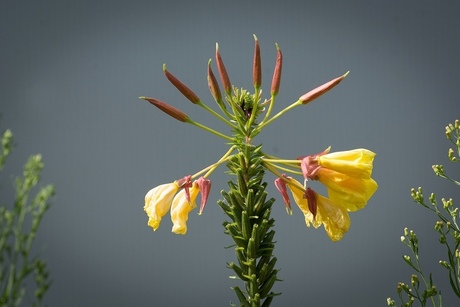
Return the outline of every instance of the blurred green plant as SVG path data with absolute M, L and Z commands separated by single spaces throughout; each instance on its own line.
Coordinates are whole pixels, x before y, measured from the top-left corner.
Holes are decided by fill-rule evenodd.
M 444 246 L 447 256 L 446 260 L 440 260 L 439 264 L 447 270 L 450 284 L 452 291 L 460 299 L 460 253 L 459 249 L 460 241 L 460 229 L 457 220 L 459 217 L 459 211 L 458 207 L 454 207 L 454 203 L 452 199 L 447 200 L 442 198 L 440 203 L 438 202 L 435 194 L 431 193 L 426 202 L 421 186 L 417 189 L 411 188 L 411 195 L 416 204 L 420 205 L 436 214 L 438 220 L 435 224 L 434 229 L 439 235 L 439 243 Z M 413 257 L 407 255 L 403 255 L 404 260 L 415 272 L 411 277 L 409 285 L 399 281 L 397 288 L 397 292 L 402 306 L 412 306 L 414 302 L 419 302 L 421 306 L 426 306 L 430 301 L 433 306 L 442 306 L 442 300 L 441 291 L 437 289 L 433 283 L 431 274 L 427 275 L 423 271 L 420 263 L 418 246 L 418 239 L 416 233 L 412 230 L 405 228 L 401 241 L 411 250 Z M 458 118 L 454 123 L 446 126 L 446 137 L 453 144 L 455 149 L 451 148 L 448 151 L 449 160 L 454 163 L 460 162 L 460 126 Z M 436 175 L 460 186 L 460 182 L 447 175 L 442 165 L 432 165 L 433 170 Z M 387 302 L 388 306 L 396 306 L 396 302 L 392 299 L 388 297 Z
M 45 262 L 37 257 L 30 255 L 32 244 L 37 234 L 38 229 L 44 215 L 50 206 L 48 201 L 54 194 L 54 187 L 50 185 L 40 188 L 33 199 L 29 200 L 32 191 L 37 185 L 40 179 L 40 174 L 44 166 L 39 154 L 30 157 L 24 166 L 23 177 L 15 179 L 15 186 L 16 190 L 14 206 L 9 209 L 3 204 L 4 196 L 0 205 L 0 306 L 19 306 L 25 297 L 26 287 L 30 284 L 29 279 L 33 276 L 36 286 L 34 297 L 27 302 L 27 306 L 41 306 L 46 292 L 51 284 L 48 271 Z M 13 136 L 11 130 L 6 130 L 1 137 L 0 166 L 0 171 L 2 171 L 13 146 Z

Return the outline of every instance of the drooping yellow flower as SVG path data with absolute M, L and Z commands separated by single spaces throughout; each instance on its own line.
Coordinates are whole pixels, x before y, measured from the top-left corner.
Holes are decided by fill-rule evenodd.
M 329 148 L 323 152 L 316 155 L 302 157 L 301 167 L 305 178 L 319 181 L 325 185 L 328 189 L 328 195 L 331 200 L 338 203 L 349 211 L 355 211 L 363 208 L 367 202 L 377 189 L 378 185 L 371 177 L 375 153 L 366 149 L 358 149 L 339 152 L 329 153 Z
M 287 182 L 287 186 L 291 192 L 295 202 L 303 213 L 307 227 L 311 225 L 316 228 L 323 225 L 327 234 L 332 241 L 339 241 L 348 230 L 351 224 L 351 222 L 347 210 L 340 204 L 318 194 L 308 187 L 306 191 L 299 182 L 289 177 L 285 177 Z
M 187 200 L 185 188 L 177 193 L 172 202 L 171 209 L 171 219 L 173 223 L 172 232 L 176 234 L 186 234 L 187 230 L 187 225 L 188 215 L 190 211 L 197 207 L 195 201 L 200 190 L 198 183 L 195 181 L 192 186 L 190 190 L 190 200 Z
M 145 203 L 144 210 L 147 214 L 149 218 L 148 225 L 153 228 L 154 232 L 159 227 L 163 216 L 169 211 L 174 196 L 180 188 L 180 186 L 177 181 L 172 182 L 174 183 L 163 184 L 152 189 L 146 194 L 145 199 Z

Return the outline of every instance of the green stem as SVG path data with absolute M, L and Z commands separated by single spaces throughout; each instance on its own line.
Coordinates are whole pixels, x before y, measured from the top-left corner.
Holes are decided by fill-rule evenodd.
M 258 129 L 261 129 L 269 124 L 275 120 L 282 115 L 294 108 L 303 104 L 302 103 L 300 100 L 298 100 L 287 107 L 266 121 L 259 125 Z
M 260 124 L 263 126 L 265 121 L 268 119 L 271 113 L 277 95 L 273 95 L 272 93 L 269 105 L 266 113 L 264 117 L 264 118 Z
M 236 128 L 235 127 L 232 123 L 216 112 L 212 109 L 208 107 L 208 106 L 204 104 L 201 101 L 197 103 L 206 110 L 219 119 L 232 128 Z M 221 109 L 223 112 L 224 110 L 226 111 L 225 109 Z M 227 111 L 226 116 L 227 115 L 229 115 Z
M 241 279 L 246 287 L 244 291 L 237 286 L 233 288 L 238 298 L 240 305 L 252 307 L 269 306 L 273 299 L 278 294 L 270 291 L 277 279 L 278 270 L 274 268 L 277 260 L 273 255 L 275 242 L 273 241 L 275 232 L 272 228 L 275 221 L 270 217 L 272 205 L 275 202 L 273 198 L 266 200 L 267 194 L 265 190 L 267 183 L 262 181 L 265 173 L 264 166 L 263 153 L 260 146 L 252 146 L 251 141 L 251 133 L 255 125 L 247 126 L 253 114 L 248 118 L 236 115 L 239 128 L 235 130 L 234 144 L 238 152 L 228 157 L 227 165 L 231 174 L 235 176 L 235 180 L 229 182 L 229 192 L 222 191 L 223 199 L 218 203 L 231 221 L 224 221 L 225 233 L 230 235 L 235 243 L 236 263 L 232 262 L 227 265 L 236 273 L 235 278 Z
M 234 139 L 217 131 L 199 123 L 194 121 L 190 119 L 187 119 L 186 123 L 187 122 L 202 129 L 218 136 L 227 140 L 231 141 Z

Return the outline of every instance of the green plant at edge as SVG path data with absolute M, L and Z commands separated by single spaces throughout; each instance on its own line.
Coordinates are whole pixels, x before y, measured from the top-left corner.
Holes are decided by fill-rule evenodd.
M 426 201 L 421 187 L 417 189 L 411 188 L 411 196 L 417 204 L 435 213 L 438 219 L 433 229 L 439 234 L 439 243 L 444 246 L 447 256 L 446 260 L 440 260 L 439 264 L 444 267 L 447 271 L 450 284 L 452 291 L 460 299 L 460 253 L 459 249 L 460 241 L 460 229 L 458 223 L 459 211 L 458 207 L 454 207 L 454 203 L 452 199 L 447 200 L 443 198 L 440 203 L 436 200 L 436 196 L 433 192 L 428 198 L 428 202 Z M 401 242 L 408 246 L 414 256 L 403 255 L 404 260 L 415 272 L 411 277 L 410 284 L 399 282 L 397 286 L 397 292 L 402 306 L 412 306 L 414 302 L 419 302 L 421 306 L 426 306 L 431 301 L 432 306 L 442 306 L 442 300 L 441 291 L 437 289 L 433 282 L 431 273 L 427 276 L 423 271 L 420 262 L 418 248 L 418 239 L 416 233 L 412 230 L 405 228 L 403 237 L 401 235 Z M 448 149 L 448 157 L 451 162 L 456 163 L 460 162 L 460 126 L 458 118 L 454 123 L 446 126 L 446 138 L 456 147 Z M 442 165 L 432 165 L 433 170 L 436 175 L 460 186 L 460 182 L 447 175 Z M 388 306 L 396 306 L 396 302 L 392 299 L 388 297 L 387 302 Z
M 31 256 L 31 248 L 44 215 L 50 206 L 48 201 L 54 194 L 54 187 L 50 185 L 40 188 L 33 199 L 29 200 L 33 189 L 37 186 L 40 179 L 40 173 L 44 166 L 40 155 L 32 155 L 24 166 L 23 177 L 15 180 L 16 195 L 13 208 L 9 209 L 4 204 L 0 202 L 0 306 L 19 306 L 24 299 L 29 278 L 33 276 L 36 286 L 33 302 L 27 302 L 29 306 L 42 306 L 44 296 L 51 284 L 47 267 L 45 262 L 36 256 Z M 1 172 L 13 148 L 13 136 L 11 130 L 6 130 L 1 137 L 0 166 Z

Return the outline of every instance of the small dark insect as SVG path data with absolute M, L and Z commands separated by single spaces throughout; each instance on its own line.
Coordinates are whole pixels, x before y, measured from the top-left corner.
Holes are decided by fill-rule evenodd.
M 240 107 L 244 112 L 247 118 L 251 118 L 250 117 L 252 113 L 252 109 L 253 111 L 252 105 L 249 104 L 251 103 L 246 103 L 245 99 L 243 98 L 242 98 Z

